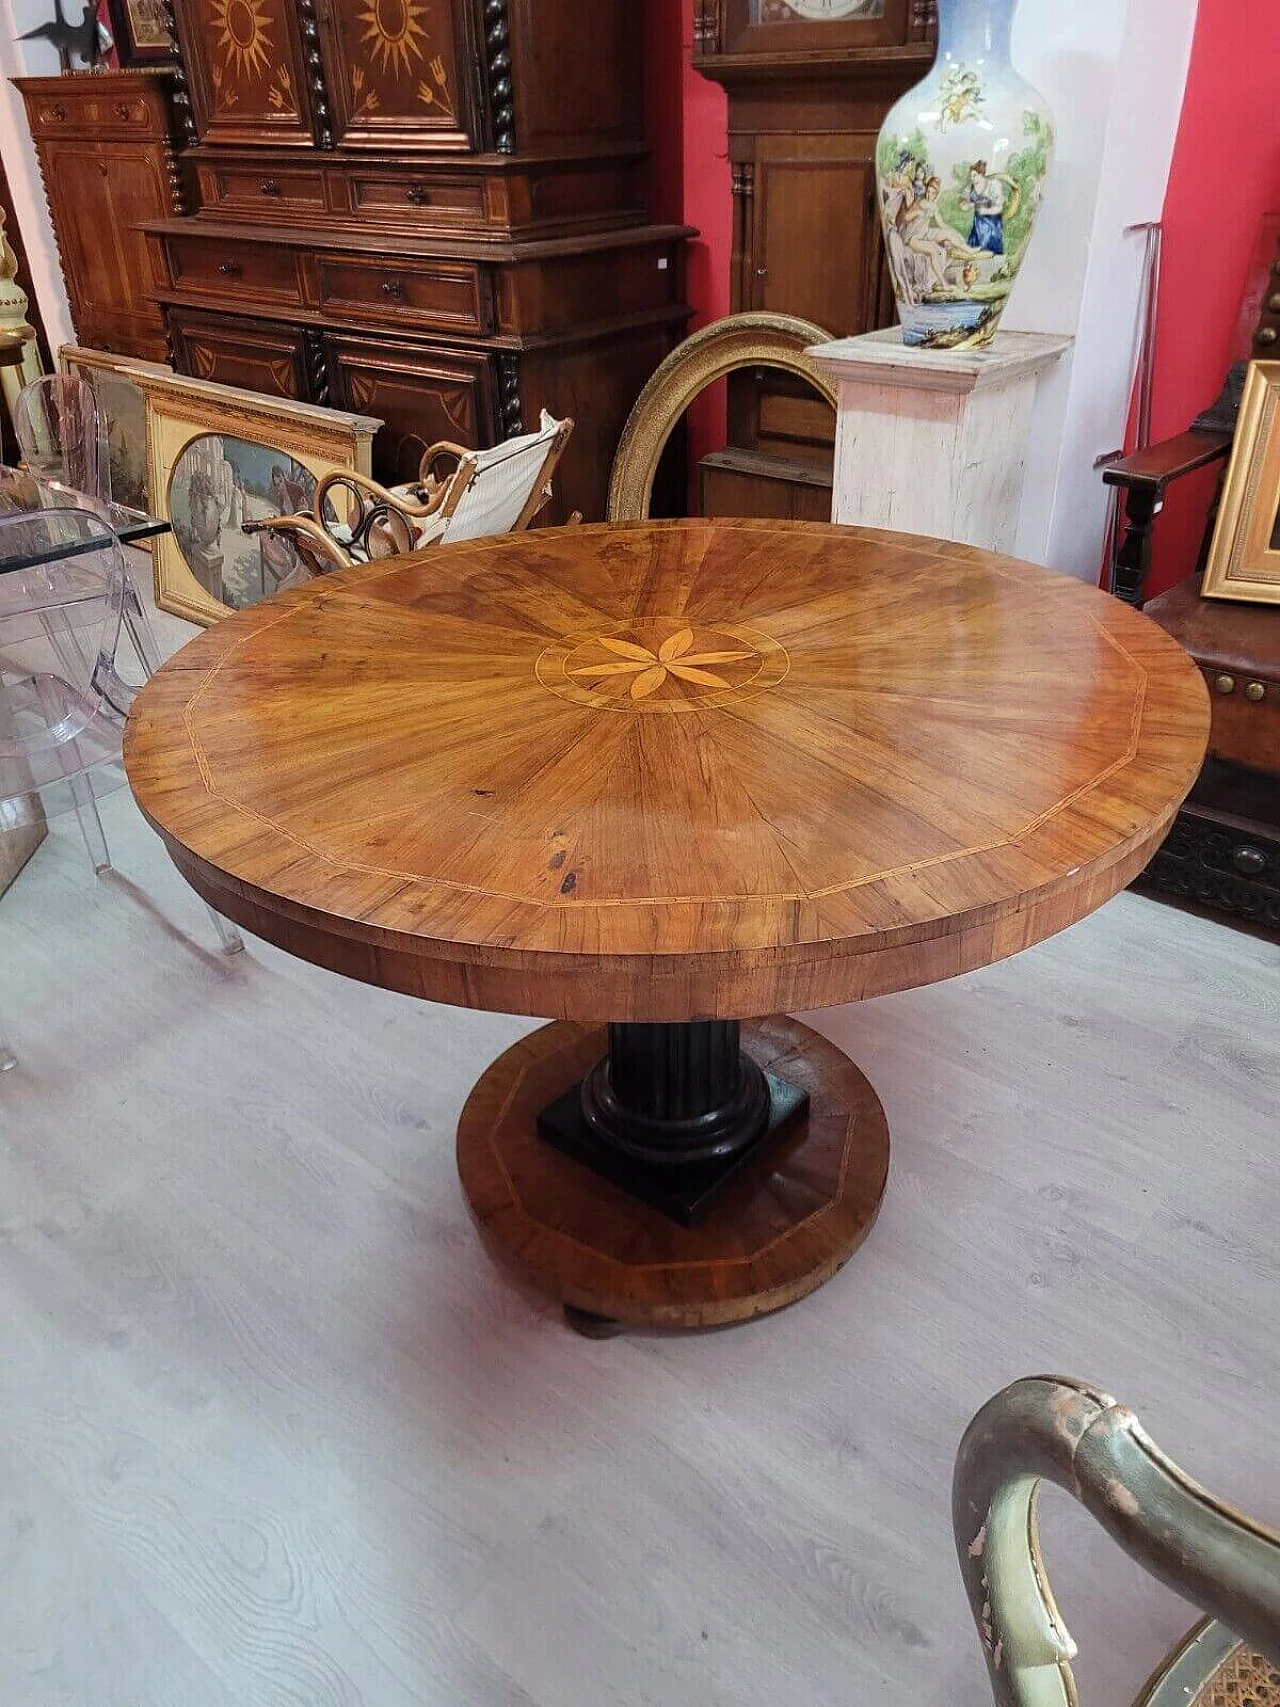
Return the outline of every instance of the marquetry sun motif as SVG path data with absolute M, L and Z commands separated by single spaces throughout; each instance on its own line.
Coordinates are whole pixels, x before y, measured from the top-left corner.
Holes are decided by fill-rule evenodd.
M 212 18 L 218 48 L 228 69 L 247 79 L 262 75 L 269 63 L 273 46 L 266 0 L 214 0 Z
M 397 75 L 409 75 L 416 63 L 424 58 L 429 39 L 423 21 L 427 14 L 427 6 L 420 0 L 369 0 L 358 16 L 358 22 L 364 27 L 363 40 L 377 69 Z
M 546 649 L 537 662 L 538 680 L 560 696 L 600 710 L 667 713 L 698 709 L 736 698 L 743 692 L 777 684 L 790 669 L 786 652 L 770 637 L 738 625 L 692 627 L 676 619 L 639 623 L 616 633 L 571 638 Z

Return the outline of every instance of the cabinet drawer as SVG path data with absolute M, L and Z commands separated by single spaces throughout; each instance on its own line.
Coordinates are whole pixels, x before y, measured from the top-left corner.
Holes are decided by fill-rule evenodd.
M 174 281 L 178 287 L 216 294 L 233 302 L 247 298 L 297 305 L 303 301 L 297 256 L 294 250 L 275 246 L 185 235 L 168 239 L 166 246 Z
M 324 214 L 327 204 L 325 175 L 323 171 L 246 165 L 236 166 L 200 167 L 201 190 L 206 207 L 243 217 L 272 221 L 290 221 Z
M 324 309 L 348 316 L 370 317 L 399 324 L 407 322 L 446 330 L 482 334 L 492 329 L 492 313 L 486 277 L 479 266 L 463 263 L 412 262 L 402 265 L 371 263 L 360 258 L 319 258 L 320 300 Z
M 442 228 L 482 230 L 486 224 L 484 183 L 473 177 L 445 177 L 433 171 L 430 176 L 412 177 L 355 173 L 349 180 L 353 214 L 407 228 Z
M 73 135 L 98 137 L 126 134 L 135 139 L 160 139 L 166 137 L 167 129 L 163 111 L 158 109 L 155 94 L 147 88 L 136 92 L 111 91 L 90 96 L 77 90 L 63 95 L 27 97 L 33 135 Z

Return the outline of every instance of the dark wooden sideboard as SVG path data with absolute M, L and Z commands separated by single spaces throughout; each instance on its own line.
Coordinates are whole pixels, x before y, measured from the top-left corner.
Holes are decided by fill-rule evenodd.
M 624 0 L 245 0 L 176 0 L 175 99 L 199 193 L 194 215 L 145 219 L 156 298 L 165 312 L 175 366 L 204 378 L 377 415 L 387 423 L 374 447 L 375 473 L 386 482 L 413 474 L 424 447 L 442 438 L 482 448 L 536 424 L 541 407 L 579 424 L 560 473 L 560 510 L 603 516 L 609 468 L 624 421 L 645 380 L 685 330 L 684 248 L 688 227 L 649 224 L 643 196 L 642 8 Z
M 153 361 L 166 361 L 166 331 L 162 309 L 154 299 L 146 239 L 138 227 L 146 221 L 179 216 L 185 209 L 183 182 L 176 154 L 178 142 L 168 72 L 149 70 L 17 79 L 40 163 L 77 337 L 82 344 Z

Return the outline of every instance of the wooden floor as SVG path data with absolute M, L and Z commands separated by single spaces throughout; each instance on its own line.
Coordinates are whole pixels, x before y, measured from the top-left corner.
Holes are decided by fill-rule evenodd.
M 1163 1445 L 1220 1493 L 1280 1522 L 1277 1348 L 1280 1344 L 1280 949 L 1132 896 L 1014 964 L 815 1020 L 866 1069 L 888 1109 L 895 1145 L 890 1194 L 870 1242 L 837 1281 L 787 1314 L 720 1334 L 588 1343 L 493 1271 L 474 1240 L 455 1178 L 452 1131 L 471 1082 L 525 1022 L 431 1007 L 338 981 L 254 942 L 236 962 L 218 958 L 205 917 L 123 795 L 104 813 L 120 873 L 97 881 L 65 821 L 0 904 L 0 1022 L 22 1059 L 0 1086 L 0 1701 L 7 1707 L 386 1707 L 537 1704 L 541 1707 L 970 1707 L 988 1698 L 948 1535 L 950 1459 L 968 1415 L 1011 1377 L 1051 1371 L 1088 1376 L 1135 1406 Z M 1078 1641 L 1085 1707 L 1127 1702 L 1192 1613 L 1139 1576 L 1065 1501 L 1046 1500 L 1046 1553 Z

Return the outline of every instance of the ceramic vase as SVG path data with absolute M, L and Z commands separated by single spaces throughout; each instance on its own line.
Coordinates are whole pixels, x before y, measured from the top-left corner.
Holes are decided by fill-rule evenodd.
M 939 0 L 939 52 L 933 71 L 891 109 L 880 134 L 877 157 L 879 195 L 891 270 L 905 344 L 935 348 L 974 349 L 991 343 L 1031 240 L 1051 165 L 1054 140 L 1052 116 L 1045 100 L 1011 65 L 1010 40 L 1017 0 Z

